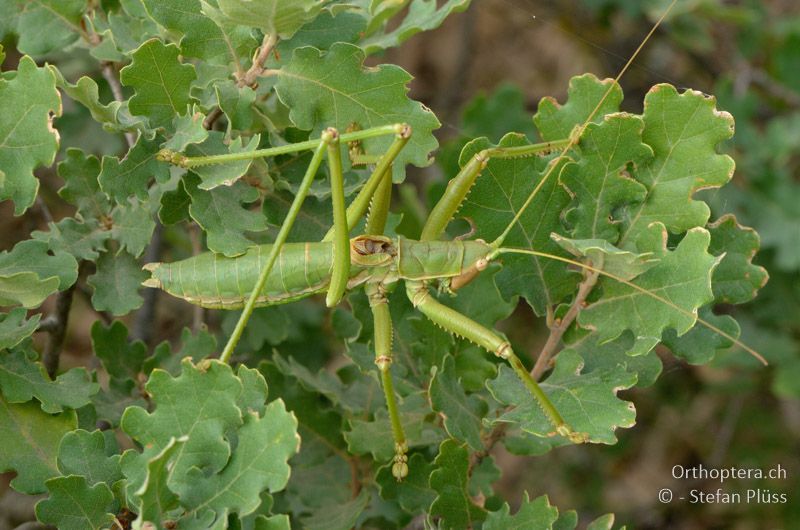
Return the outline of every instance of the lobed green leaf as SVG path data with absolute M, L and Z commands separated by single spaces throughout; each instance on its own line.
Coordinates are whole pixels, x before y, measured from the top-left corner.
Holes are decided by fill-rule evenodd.
M 614 432 L 617 427 L 630 427 L 634 425 L 635 411 L 632 403 L 621 400 L 616 395 L 618 391 L 632 387 L 636 382 L 636 375 L 617 367 L 606 367 L 587 372 L 583 371 L 584 362 L 580 355 L 570 350 L 564 350 L 558 355 L 554 370 L 541 386 L 565 421 L 574 431 L 586 434 L 590 442 L 612 444 L 617 441 Z M 493 422 L 502 422 L 518 423 L 522 430 L 541 437 L 551 436 L 554 430 L 538 403 L 509 367 L 504 365 L 500 369 L 497 378 L 487 383 L 488 388 L 500 403 L 515 406 Z
M 484 530 L 523 530 L 537 528 L 551 528 L 558 518 L 558 510 L 550 504 L 547 496 L 542 496 L 531 501 L 526 490 L 519 509 L 512 517 L 508 503 L 504 503 L 499 511 L 489 513 L 483 526 Z
M 55 380 L 51 380 L 42 364 L 36 360 L 36 352 L 19 350 L 0 355 L 0 389 L 9 403 L 25 403 L 35 398 L 40 401 L 43 412 L 58 413 L 66 408 L 77 409 L 89 403 L 92 395 L 99 391 L 99 385 L 92 382 L 87 371 L 83 368 L 74 368 L 61 375 Z
M 462 388 L 456 372 L 456 366 L 453 356 L 447 355 L 444 359 L 441 369 L 436 371 L 431 379 L 429 391 L 432 408 L 444 418 L 444 426 L 450 436 L 456 439 L 465 441 L 472 450 L 479 451 L 483 449 L 483 445 L 481 437 L 481 423 L 488 410 L 488 406 L 482 398 L 476 395 L 467 395 Z
M 490 160 L 481 177 L 477 180 L 458 214 L 472 220 L 476 227 L 475 236 L 490 242 L 498 236 L 520 210 L 530 194 L 549 169 L 547 162 L 539 158 L 531 158 Z M 548 307 L 560 302 L 572 292 L 577 283 L 578 276 L 554 260 L 535 256 L 510 256 L 503 256 L 503 269 L 498 273 L 496 281 L 504 298 L 522 295 L 538 315 L 543 315 Z M 566 254 L 550 238 L 551 233 L 561 231 L 561 213 L 571 200 L 556 178 L 550 178 L 542 186 L 536 197 L 514 226 L 505 240 L 504 246 L 531 249 L 558 255 Z M 491 146 L 486 139 L 479 139 L 467 144 L 461 154 L 462 165 L 478 152 Z M 500 148 L 528 144 L 527 138 L 510 132 L 499 143 Z M 557 175 L 563 165 L 553 170 Z
M 132 87 L 135 92 L 129 103 L 130 112 L 134 115 L 147 117 L 151 126 L 155 128 L 168 126 L 175 115 L 184 115 L 191 100 L 189 93 L 190 84 L 196 79 L 195 67 L 189 64 L 182 64 L 179 59 L 180 50 L 174 45 L 166 45 L 158 39 L 152 39 L 145 42 L 132 54 L 133 62 L 121 70 L 120 79 L 123 85 Z
M 634 279 L 633 283 L 639 288 L 655 294 L 660 298 L 655 298 L 635 288 L 607 278 L 601 279 L 598 284 L 602 290 L 602 296 L 591 299 L 589 305 L 578 315 L 578 321 L 581 326 L 596 330 L 601 341 L 614 339 L 626 330 L 632 330 L 636 339 L 629 354 L 636 355 L 647 353 L 659 342 L 664 329 L 673 328 L 680 336 L 695 325 L 697 309 L 712 300 L 711 275 L 720 260 L 707 253 L 711 235 L 703 228 L 695 228 L 688 231 L 674 251 L 666 251 L 666 232 L 662 225 L 655 223 L 647 235 L 649 242 L 644 244 L 644 234 L 640 240 L 640 249 L 652 252 L 660 260 L 657 264 Z
M 422 167 L 430 164 L 429 154 L 438 146 L 431 132 L 441 125 L 432 112 L 419 103 L 407 98 L 407 84 L 411 78 L 403 69 L 392 65 L 382 65 L 376 68 L 364 68 L 365 53 L 359 47 L 345 43 L 335 43 L 326 53 L 311 47 L 296 48 L 289 62 L 277 72 L 278 78 L 275 89 L 280 99 L 290 108 L 290 119 L 299 128 L 312 131 L 311 136 L 317 137 L 325 127 L 335 127 L 343 131 L 355 123 L 362 129 L 405 122 L 412 127 L 412 137 L 395 162 L 395 181 L 399 179 L 406 164 Z M 382 154 L 392 142 L 391 136 L 363 141 L 365 152 L 371 155 Z
M 116 316 L 126 314 L 137 308 L 143 303 L 143 299 L 138 293 L 141 284 L 148 276 L 140 267 L 133 256 L 125 251 L 120 251 L 115 255 L 108 251 L 97 260 L 97 272 L 88 278 L 87 282 L 94 290 L 92 297 L 92 306 L 99 311 L 107 311 Z
M 430 486 L 438 495 L 430 507 L 430 514 L 441 517 L 440 527 L 446 529 L 458 529 L 469 528 L 474 524 L 485 519 L 486 513 L 484 509 L 474 504 L 467 491 L 469 478 L 468 476 L 469 456 L 467 448 L 452 439 L 447 439 L 440 445 L 438 454 L 434 462 L 437 467 L 430 475 Z
M 50 497 L 36 504 L 36 516 L 42 523 L 56 525 L 59 529 L 68 530 L 99 530 L 112 527 L 116 520 L 115 516 L 109 512 L 114 498 L 112 492 L 105 483 L 98 483 L 90 486 L 84 477 L 75 475 L 51 478 L 46 484 Z
M 221 186 L 209 191 L 200 189 L 200 178 L 191 173 L 184 178 L 183 184 L 192 201 L 189 210 L 190 215 L 203 229 L 207 234 L 207 245 L 212 251 L 230 256 L 236 256 L 244 253 L 248 247 L 255 245 L 243 233 L 247 231 L 260 231 L 266 229 L 266 223 L 261 215 L 243 207 L 242 203 L 251 203 L 259 198 L 258 190 L 239 181 L 230 186 Z
M 27 311 L 22 308 L 15 308 L 6 313 L 0 313 L 0 351 L 12 348 L 31 335 L 36 331 L 39 322 L 41 318 L 40 314 L 33 315 L 30 319 L 26 319 Z
M 266 35 L 276 36 L 282 39 L 288 39 L 305 24 L 314 19 L 323 7 L 323 3 L 316 0 L 217 0 L 220 11 L 234 24 L 258 28 Z
M 39 166 L 48 166 L 53 163 L 59 144 L 59 134 L 52 126 L 52 118 L 61 115 L 61 99 L 56 87 L 54 74 L 48 68 L 38 68 L 30 57 L 25 56 L 20 61 L 15 75 L 12 79 L 0 78 L 0 113 L 3 117 L 0 130 L 0 200 L 11 199 L 14 203 L 14 215 L 21 215 L 32 205 L 37 195 L 39 184 L 32 171 Z M 39 29 L 31 30 L 31 35 L 47 34 Z M 31 8 L 38 10 L 36 3 L 32 3 Z
M 10 403 L 4 396 L 0 394 L 0 471 L 16 471 L 17 475 L 10 483 L 13 488 L 22 493 L 32 494 L 43 493 L 45 489 L 45 481 L 59 475 L 56 462 L 59 443 L 63 435 L 77 428 L 77 416 L 73 410 L 54 415 L 43 412 L 39 404 L 32 402 L 18 404 Z

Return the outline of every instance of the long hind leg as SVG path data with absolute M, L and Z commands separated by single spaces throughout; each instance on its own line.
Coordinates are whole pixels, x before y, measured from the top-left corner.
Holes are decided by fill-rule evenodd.
M 539 404 L 543 412 L 554 429 L 554 433 L 564 436 L 574 443 L 582 443 L 586 441 L 586 435 L 572 430 L 538 384 L 530 375 L 521 361 L 514 352 L 509 342 L 495 332 L 453 309 L 442 304 L 431 295 L 426 285 L 420 281 L 406 281 L 406 292 L 413 305 L 432 321 L 444 329 L 468 340 L 507 361 L 517 375 Z

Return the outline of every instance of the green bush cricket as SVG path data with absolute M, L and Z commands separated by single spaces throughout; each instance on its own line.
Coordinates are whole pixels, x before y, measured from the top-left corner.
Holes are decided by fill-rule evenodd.
M 441 291 L 456 293 L 502 254 L 517 253 L 552 259 L 619 281 L 693 319 L 757 356 L 762 357 L 730 335 L 661 296 L 636 285 L 596 264 L 589 264 L 534 250 L 503 247 L 503 241 L 570 150 L 581 141 L 581 136 L 623 73 L 639 52 L 638 48 L 585 121 L 563 140 L 509 147 L 494 147 L 481 150 L 469 160 L 451 182 L 425 222 L 419 241 L 383 236 L 391 195 L 391 167 L 413 132 L 407 124 L 386 125 L 340 134 L 336 129 L 326 129 L 319 139 L 249 152 L 193 158 L 163 149 L 158 158 L 185 168 L 312 150 L 313 156 L 286 217 L 273 244 L 252 247 L 242 257 L 230 258 L 208 253 L 171 264 L 152 263 L 145 266 L 153 275 L 144 285 L 160 288 L 176 296 L 203 307 L 244 310 L 220 358 L 228 362 L 254 307 L 286 303 L 325 291 L 327 306 L 336 306 L 346 291 L 363 285 L 373 314 L 375 362 L 378 366 L 396 445 L 392 474 L 399 480 L 408 475 L 406 438 L 401 424 L 389 368 L 392 361 L 392 325 L 388 311 L 387 290 L 402 279 L 410 302 L 426 317 L 449 332 L 462 337 L 507 361 L 538 403 L 552 427 L 552 435 L 560 435 L 577 444 L 587 441 L 586 434 L 572 430 L 513 350 L 509 342 L 499 334 L 439 302 L 429 290 L 436 283 Z M 439 239 L 490 159 L 512 159 L 548 153 L 561 150 L 512 221 L 493 242 Z M 333 227 L 321 242 L 285 243 L 323 159 L 327 158 L 333 205 Z M 340 145 L 392 134 L 395 140 L 377 162 L 374 170 L 351 204 L 345 208 Z M 365 234 L 350 239 L 350 232 L 369 209 Z M 538 364 L 533 373 L 541 374 Z

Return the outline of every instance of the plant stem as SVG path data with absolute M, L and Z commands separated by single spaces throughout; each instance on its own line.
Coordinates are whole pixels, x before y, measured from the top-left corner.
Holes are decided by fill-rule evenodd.
M 263 40 L 258 53 L 254 58 L 253 62 L 250 68 L 242 74 L 237 72 L 236 76 L 237 80 L 237 85 L 240 89 L 246 86 L 253 88 L 256 86 L 258 77 L 262 76 L 265 73 L 264 64 L 268 58 L 278 41 L 277 36 L 266 35 Z M 223 112 L 220 107 L 217 106 L 208 114 L 203 123 L 204 128 L 211 130 L 217 119 L 222 116 Z
M 52 380 L 58 372 L 60 356 L 65 338 L 69 315 L 71 307 L 76 284 L 74 284 L 67 289 L 59 293 L 56 299 L 56 306 L 53 319 L 48 327 L 49 339 L 42 356 L 42 360 L 46 370 Z
M 254 59 L 252 65 L 244 75 L 238 80 L 238 84 L 240 87 L 249 86 L 251 87 L 256 84 L 257 79 L 264 71 L 264 64 L 269 56 L 278 40 L 277 35 L 265 35 L 258 53 Z
M 115 100 L 121 103 L 125 101 L 125 98 L 123 93 L 121 84 L 117 76 L 113 63 L 104 60 L 101 64 L 101 73 L 108 84 L 111 90 Z M 132 132 L 128 131 L 123 134 L 130 149 L 136 144 L 136 137 Z
M 206 130 L 210 130 L 213 128 L 214 124 L 219 117 L 223 114 L 223 112 L 220 107 L 215 107 L 206 117 L 203 122 L 203 126 Z
M 587 297 L 595 285 L 599 277 L 599 273 L 591 271 L 589 271 L 579 286 L 576 296 L 572 304 L 563 318 L 552 326 L 549 337 L 541 351 L 531 372 L 534 379 L 539 380 L 549 366 L 563 335 L 579 314 Z
M 72 303 L 74 291 L 79 278 L 76 278 L 75 283 L 64 291 L 59 292 L 56 298 L 56 306 L 54 312 L 40 322 L 37 331 L 48 333 L 49 337 L 42 355 L 42 361 L 49 376 L 53 379 L 58 371 L 60 354 L 62 350 L 65 337 L 68 318 Z M 54 219 L 46 203 L 41 195 L 37 195 L 36 205 L 46 225 L 54 223 Z
M 508 427 L 511 424 L 505 423 L 499 423 L 494 427 L 484 439 L 483 445 L 483 449 L 475 452 L 471 454 L 469 462 L 469 473 L 471 474 L 473 469 L 481 463 L 483 459 L 489 456 L 495 445 L 504 438 Z
M 149 346 L 152 340 L 155 327 L 155 316 L 156 306 L 159 290 L 157 289 L 146 289 L 143 295 L 144 301 L 141 307 L 136 313 L 131 332 L 131 338 L 134 340 L 141 340 Z M 159 261 L 160 257 L 163 235 L 163 225 L 156 219 L 156 224 L 151 241 L 144 254 L 144 262 L 149 263 Z

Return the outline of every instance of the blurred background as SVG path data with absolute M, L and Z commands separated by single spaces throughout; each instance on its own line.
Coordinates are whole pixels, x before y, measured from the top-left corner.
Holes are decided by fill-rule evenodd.
M 736 136 L 723 147 L 736 160 L 737 170 L 729 186 L 702 194 L 713 206 L 712 220 L 729 211 L 743 224 L 755 228 L 761 236 L 761 250 L 755 261 L 769 270 L 770 280 L 754 302 L 729 309 L 743 326 L 742 339 L 768 357 L 771 366 L 762 368 L 738 353 L 727 354 L 702 367 L 688 365 L 663 350 L 664 373 L 653 387 L 621 393 L 637 407 L 637 427 L 620 431 L 618 445 L 563 448 L 542 458 L 518 457 L 495 449 L 504 476 L 497 488 L 515 505 L 526 491 L 533 497 L 547 493 L 555 506 L 577 509 L 583 521 L 607 512 L 616 513 L 616 524 L 633 528 L 728 529 L 800 528 L 800 227 L 800 4 L 795 0 L 748 1 L 692 0 L 680 2 L 622 79 L 625 109 L 639 113 L 643 95 L 654 84 L 667 83 L 716 95 L 719 107 L 733 114 L 736 121 Z M 439 138 L 443 145 L 435 167 L 415 171 L 399 195 L 405 223 L 416 223 L 452 171 L 458 150 L 466 139 L 485 134 L 495 141 L 507 131 L 532 132 L 531 117 L 540 98 L 551 95 L 563 103 L 569 78 L 588 71 L 602 77 L 615 77 L 668 2 L 628 0 L 475 0 L 469 11 L 450 17 L 440 29 L 416 36 L 401 47 L 371 61 L 399 64 L 415 76 L 410 95 L 431 107 L 443 123 Z M 324 310 L 312 301 L 290 309 L 292 325 L 281 336 L 260 338 L 282 352 L 299 351 L 310 342 L 326 345 L 332 358 L 342 351 Z M 120 154 L 124 142 L 100 131 L 84 110 L 65 100 L 65 113 L 58 123 L 65 146 L 80 144 L 100 154 Z M 90 324 L 99 317 L 87 304 L 88 287 L 79 284 L 61 366 L 84 365 L 91 352 Z M 718 486 L 731 493 L 757 489 L 786 494 L 786 503 L 693 504 L 678 500 L 662 505 L 656 497 L 660 488 L 671 488 L 677 497 L 695 488 L 713 492 Z M 5 250 L 65 212 L 40 207 L 16 219 L 10 203 L 0 203 L 0 250 Z M 674 480 L 672 466 L 702 466 L 708 467 L 785 468 L 786 478 L 779 480 Z M 149 343 L 175 339 L 193 317 L 184 304 L 160 297 Z M 546 334 L 523 303 L 502 328 L 523 351 L 536 352 Z M 16 527 L 20 498 L 5 488 L 0 500 L 0 529 Z M 61 180 L 51 171 L 40 171 L 43 201 L 63 205 L 56 195 Z M 86 68 L 85 58 L 68 54 L 53 57 L 67 77 Z M 212 313 L 205 317 L 212 331 L 231 324 Z M 9 70 L 17 62 L 12 42 L 5 42 Z

